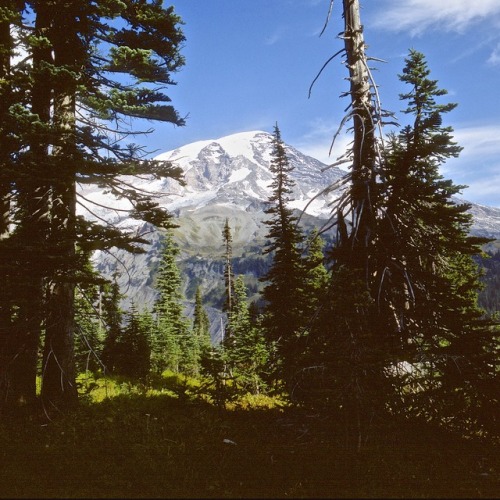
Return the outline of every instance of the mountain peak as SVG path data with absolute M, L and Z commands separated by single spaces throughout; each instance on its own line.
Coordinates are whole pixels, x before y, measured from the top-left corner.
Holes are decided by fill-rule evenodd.
M 199 208 L 208 204 L 230 205 L 237 209 L 247 210 L 250 206 L 255 209 L 270 198 L 273 177 L 270 168 L 273 157 L 273 135 L 265 131 L 256 130 L 233 134 L 212 140 L 198 141 L 158 155 L 157 160 L 169 161 L 183 169 L 186 186 L 182 187 L 168 181 L 164 184 L 163 192 L 175 193 L 177 197 L 167 202 L 168 208 L 173 211 Z M 291 176 L 295 182 L 291 208 L 302 210 L 312 198 L 345 173 L 337 169 L 324 170 L 325 165 L 286 144 L 285 148 L 289 162 L 293 170 Z M 332 200 L 331 196 L 321 196 L 307 208 L 308 214 L 328 216 L 330 212 L 329 204 Z
M 197 141 L 163 153 L 154 158 L 158 160 L 173 162 L 185 170 L 189 167 L 190 162 L 199 158 L 202 151 L 207 155 L 211 153 L 216 155 L 225 153 L 232 157 L 242 156 L 252 161 L 255 155 L 253 145 L 257 144 L 270 143 L 272 139 L 272 134 L 259 130 L 254 131 L 242 132 L 229 135 L 216 139 L 212 139 Z

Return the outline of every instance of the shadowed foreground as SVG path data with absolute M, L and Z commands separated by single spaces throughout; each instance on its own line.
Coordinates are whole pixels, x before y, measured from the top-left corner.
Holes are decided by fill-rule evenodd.
M 374 428 L 369 441 L 361 453 L 347 452 L 340 426 L 333 417 L 311 412 L 287 409 L 221 411 L 202 401 L 181 400 L 171 396 L 118 396 L 99 403 L 86 403 L 73 413 L 52 420 L 4 420 L 0 425 L 0 494 L 2 498 L 43 497 L 92 498 L 189 497 L 448 497 L 486 498 L 499 496 L 498 455 L 493 445 L 463 440 L 429 427 L 382 421 Z

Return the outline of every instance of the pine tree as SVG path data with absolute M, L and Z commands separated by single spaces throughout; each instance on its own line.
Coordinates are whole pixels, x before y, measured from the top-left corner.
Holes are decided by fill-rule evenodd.
M 413 124 L 405 126 L 399 135 L 391 138 L 387 159 L 384 192 L 387 206 L 381 226 L 385 236 L 380 241 L 380 260 L 386 272 L 379 272 L 380 306 L 385 322 L 382 326 L 392 332 L 402 348 L 403 358 L 415 368 L 408 376 L 410 383 L 428 390 L 415 393 L 420 410 L 435 418 L 460 421 L 463 426 L 467 419 L 477 425 L 492 412 L 492 388 L 495 381 L 493 325 L 483 317 L 485 313 L 477 305 L 480 286 L 480 272 L 472 257 L 480 253 L 480 248 L 487 240 L 469 235 L 472 216 L 467 212 L 469 205 L 455 203 L 451 198 L 465 186 L 458 186 L 439 175 L 439 168 L 448 158 L 458 156 L 460 149 L 451 136 L 452 128 L 443 126 L 443 115 L 455 108 L 456 104 L 438 104 L 435 100 L 448 92 L 438 88 L 437 81 L 429 79 L 430 72 L 423 54 L 411 49 L 400 79 L 410 86 L 410 91 L 399 96 L 409 104 L 404 113 L 414 117 Z
M 179 249 L 170 230 L 165 233 L 164 248 L 156 282 L 156 287 L 158 294 L 155 304 L 154 311 L 157 325 L 153 347 L 153 366 L 154 370 L 161 373 L 165 369 L 180 371 L 191 368 L 192 360 L 192 350 L 193 346 L 191 340 L 192 335 L 183 311 L 182 279 L 176 261 L 179 254 Z
M 302 306 L 304 279 L 304 269 L 301 256 L 301 245 L 304 239 L 297 225 L 297 219 L 288 205 L 294 184 L 290 176 L 293 168 L 289 163 L 279 129 L 276 124 L 274 133 L 272 158 L 270 169 L 275 177 L 271 185 L 272 193 L 268 201 L 269 205 L 265 212 L 271 217 L 265 221 L 269 228 L 267 236 L 270 240 L 263 253 L 271 253 L 273 257 L 272 265 L 262 280 L 266 283 L 262 295 L 266 303 L 263 320 L 263 324 L 268 342 L 275 343 L 282 368 L 281 376 L 288 381 L 293 377 L 294 364 L 293 360 L 297 353 L 297 340 L 303 333 L 304 320 Z
M 307 299 L 305 305 L 306 309 L 305 316 L 312 323 L 317 312 L 324 302 L 324 291 L 328 286 L 330 276 L 325 264 L 325 256 L 323 251 L 325 244 L 317 229 L 313 229 L 309 235 L 305 245 L 306 249 L 306 253 L 303 262 L 305 272 L 304 295 Z
M 222 234 L 223 236 L 223 242 L 225 250 L 224 258 L 225 258 L 224 276 L 225 290 L 225 298 L 224 309 L 228 316 L 231 315 L 233 300 L 233 284 L 234 278 L 232 268 L 232 234 L 228 218 L 226 218 Z M 231 329 L 227 327 L 227 332 L 228 336 L 231 336 Z
M 244 389 L 253 393 L 259 393 L 264 385 L 263 376 L 268 358 L 268 353 L 264 337 L 261 330 L 252 324 L 248 307 L 246 287 L 242 276 L 238 276 L 234 283 L 234 303 L 229 319 L 229 324 L 232 335 L 225 344 L 227 359 L 237 383 Z
M 128 377 L 143 379 L 148 375 L 150 368 L 150 359 L 151 351 L 149 337 L 150 322 L 147 314 L 139 313 L 136 305 L 132 304 L 128 314 L 127 323 L 123 331 L 117 340 L 115 356 L 115 372 Z
M 15 152 L 23 146 L 18 129 L 23 127 L 14 125 L 19 121 L 12 116 L 11 108 L 20 97 L 19 91 L 20 83 L 16 78 L 15 68 L 12 67 L 11 60 L 14 55 L 16 43 L 13 34 L 15 28 L 20 34 L 21 17 L 18 11 L 23 3 L 13 0 L 4 2 L 3 8 L 0 14 L 0 279 L 3 284 L 0 291 L 0 351 L 3 357 L 6 352 L 12 318 L 12 303 L 14 294 L 14 285 L 17 281 L 8 270 L 14 254 L 9 252 L 5 244 L 11 233 L 10 225 L 12 221 L 12 179 L 16 171 L 13 158 Z M 8 354 L 5 360 L 0 359 L 0 365 L 7 366 Z
M 325 358 L 325 346 L 330 342 L 332 318 L 336 316 L 330 311 L 330 299 L 329 292 L 331 276 L 325 265 L 325 256 L 323 250 L 325 243 L 319 234 L 317 229 L 313 229 L 307 239 L 305 246 L 306 250 L 303 262 L 305 276 L 303 286 L 303 298 L 302 303 L 305 334 L 298 339 L 295 360 L 295 375 L 293 379 L 291 398 L 296 401 L 312 401 L 316 399 L 327 400 L 324 377 L 325 373 L 325 363 L 329 364 Z
M 75 274 L 80 264 L 75 251 L 75 243 L 87 251 L 117 246 L 138 252 L 144 240 L 137 235 L 76 217 L 76 183 L 99 183 L 113 194 L 130 200 L 132 216 L 160 225 L 168 224 L 168 216 L 148 194 L 135 191 L 118 179 L 120 174 L 134 175 L 148 173 L 156 177 L 180 175 L 180 171 L 160 162 L 142 160 L 142 148 L 115 140 L 112 131 L 124 138 L 135 131 L 123 127 L 123 116 L 146 118 L 184 124 L 162 90 L 173 82 L 169 76 L 185 63 L 178 52 L 184 38 L 178 26 L 180 19 L 158 1 L 97 2 L 69 0 L 48 0 L 41 2 L 9 1 L 0 18 L 0 47 L 2 66 L 8 77 L 1 91 L 9 95 L 9 106 L 1 109 L 1 128 L 7 133 L 9 157 L 15 164 L 2 169 L 0 195 L 10 223 L 17 227 L 0 244 L 1 254 L 9 280 L 19 283 L 8 302 L 20 311 L 6 334 L 7 371 L 1 379 L 13 401 L 34 400 L 36 357 L 41 330 L 42 313 L 47 313 L 42 396 L 55 404 L 74 401 L 76 396 L 73 353 Z M 12 23 L 16 25 L 19 43 L 32 59 L 31 64 L 20 64 L 10 67 L 13 39 L 6 36 Z M 33 15 L 21 18 L 26 5 Z M 47 309 L 42 311 L 44 293 L 47 297 Z M 99 126 L 106 120 L 111 125 L 107 128 Z M 77 115 L 77 109 L 83 109 L 85 113 Z
M 77 372 L 91 371 L 96 372 L 104 367 L 102 360 L 102 353 L 105 335 L 105 322 L 103 316 L 103 292 L 105 287 L 109 286 L 109 282 L 99 278 L 99 274 L 94 270 L 89 259 L 79 279 L 80 283 L 77 285 L 75 300 L 75 363 Z
M 115 368 L 116 352 L 117 341 L 122 331 L 123 312 L 120 306 L 120 301 L 122 297 L 117 280 L 117 275 L 115 274 L 112 281 L 104 285 L 101 298 L 102 302 L 102 321 L 105 326 L 106 332 L 105 338 L 103 343 L 102 356 L 102 361 L 105 367 L 105 372 L 113 372 Z
M 47 50 L 41 44 L 33 50 L 31 79 L 27 78 L 26 71 L 18 64 L 13 64 L 12 58 L 18 45 L 27 39 L 27 31 L 22 15 L 26 2 L 8 1 L 0 14 L 2 31 L 0 51 L 2 55 L 1 114 L 1 155 L 2 237 L 0 241 L 0 257 L 3 279 L 10 284 L 9 293 L 2 305 L 2 352 L 4 356 L 0 381 L 1 405 L 9 410 L 35 402 L 35 382 L 39 342 L 42 329 L 43 297 L 43 265 L 47 263 L 45 237 L 47 230 L 47 146 L 43 145 L 43 135 L 47 133 L 46 123 L 40 123 L 46 118 L 50 105 L 41 97 L 42 79 L 40 63 Z M 31 36 L 36 38 L 43 21 L 40 17 L 31 31 Z M 36 179 L 38 186 L 33 186 L 31 178 Z M 16 32 L 18 40 L 13 39 Z
M 485 288 L 480 292 L 479 299 L 479 303 L 490 315 L 500 315 L 500 252 L 486 251 L 484 257 L 477 260 L 484 269 L 484 275 L 482 279 Z
M 210 328 L 210 322 L 209 317 L 203 305 L 202 293 L 200 286 L 197 286 L 195 294 L 195 305 L 193 319 L 193 334 L 197 340 L 199 348 L 200 354 L 209 349 L 211 345 Z
M 155 314 L 155 328 L 152 337 L 151 351 L 152 368 L 153 372 L 161 374 L 164 370 L 170 370 L 178 373 L 181 369 L 181 364 L 182 348 L 180 344 L 180 340 L 176 334 L 176 332 L 168 317 L 161 315 Z

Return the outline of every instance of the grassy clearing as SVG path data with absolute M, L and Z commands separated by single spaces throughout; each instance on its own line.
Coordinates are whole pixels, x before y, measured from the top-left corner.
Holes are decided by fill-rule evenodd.
M 498 460 L 493 446 L 459 439 L 427 426 L 381 421 L 373 431 L 371 440 L 361 454 L 345 451 L 341 425 L 333 417 L 285 407 L 283 403 L 266 398 L 245 398 L 224 412 L 197 396 L 195 381 L 165 374 L 163 386 L 158 380 L 149 387 L 131 384 L 125 380 L 115 379 L 87 381 L 86 396 L 78 409 L 51 421 L 40 419 L 3 421 L 0 425 L 0 497 L 5 498 L 152 498 L 292 497 L 355 498 L 478 498 L 499 497 Z

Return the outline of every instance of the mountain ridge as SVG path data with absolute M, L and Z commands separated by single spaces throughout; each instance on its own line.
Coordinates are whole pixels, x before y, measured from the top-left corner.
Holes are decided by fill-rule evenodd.
M 263 222 L 265 218 L 264 210 L 271 191 L 270 185 L 273 179 L 269 166 L 272 156 L 272 134 L 260 130 L 235 134 L 212 140 L 199 141 L 156 155 L 155 160 L 169 161 L 182 168 L 186 184 L 182 185 L 173 179 L 126 179 L 137 188 L 158 193 L 158 203 L 174 214 L 174 222 L 180 226 L 173 232 L 181 250 L 179 265 L 186 276 L 185 291 L 188 299 L 192 298 L 196 286 L 200 285 L 205 295 L 211 296 L 212 305 L 217 304 L 217 294 L 223 297 L 223 274 L 220 268 L 223 256 L 222 231 L 225 219 L 229 218 L 233 239 L 233 254 L 245 270 L 246 283 L 255 299 L 258 295 L 256 282 L 268 263 L 263 262 L 258 250 L 265 244 L 267 228 Z M 149 246 L 144 254 L 134 255 L 116 249 L 114 258 L 109 252 L 96 252 L 93 259 L 97 269 L 110 278 L 116 270 L 122 273 L 118 281 L 123 292 L 139 306 L 150 306 L 154 300 L 154 275 L 160 258 L 161 244 L 161 232 L 145 223 L 124 217 L 117 209 L 125 207 L 126 200 L 111 200 L 101 189 L 85 187 L 84 196 L 100 204 L 92 213 L 82 214 L 87 217 L 100 217 L 120 227 L 148 234 Z M 318 160 L 302 153 L 292 146 L 284 144 L 288 160 L 293 169 L 290 176 L 295 182 L 289 206 L 300 213 L 306 209 L 301 221 L 307 230 L 321 225 L 330 217 L 332 204 L 339 195 L 339 191 L 321 194 L 325 188 L 344 176 L 346 172 L 336 167 L 329 167 Z M 472 234 L 500 239 L 500 208 L 472 204 L 470 210 L 473 215 Z M 259 269 L 253 273 L 248 262 L 253 262 Z M 103 208 L 105 204 L 112 206 L 108 209 Z

